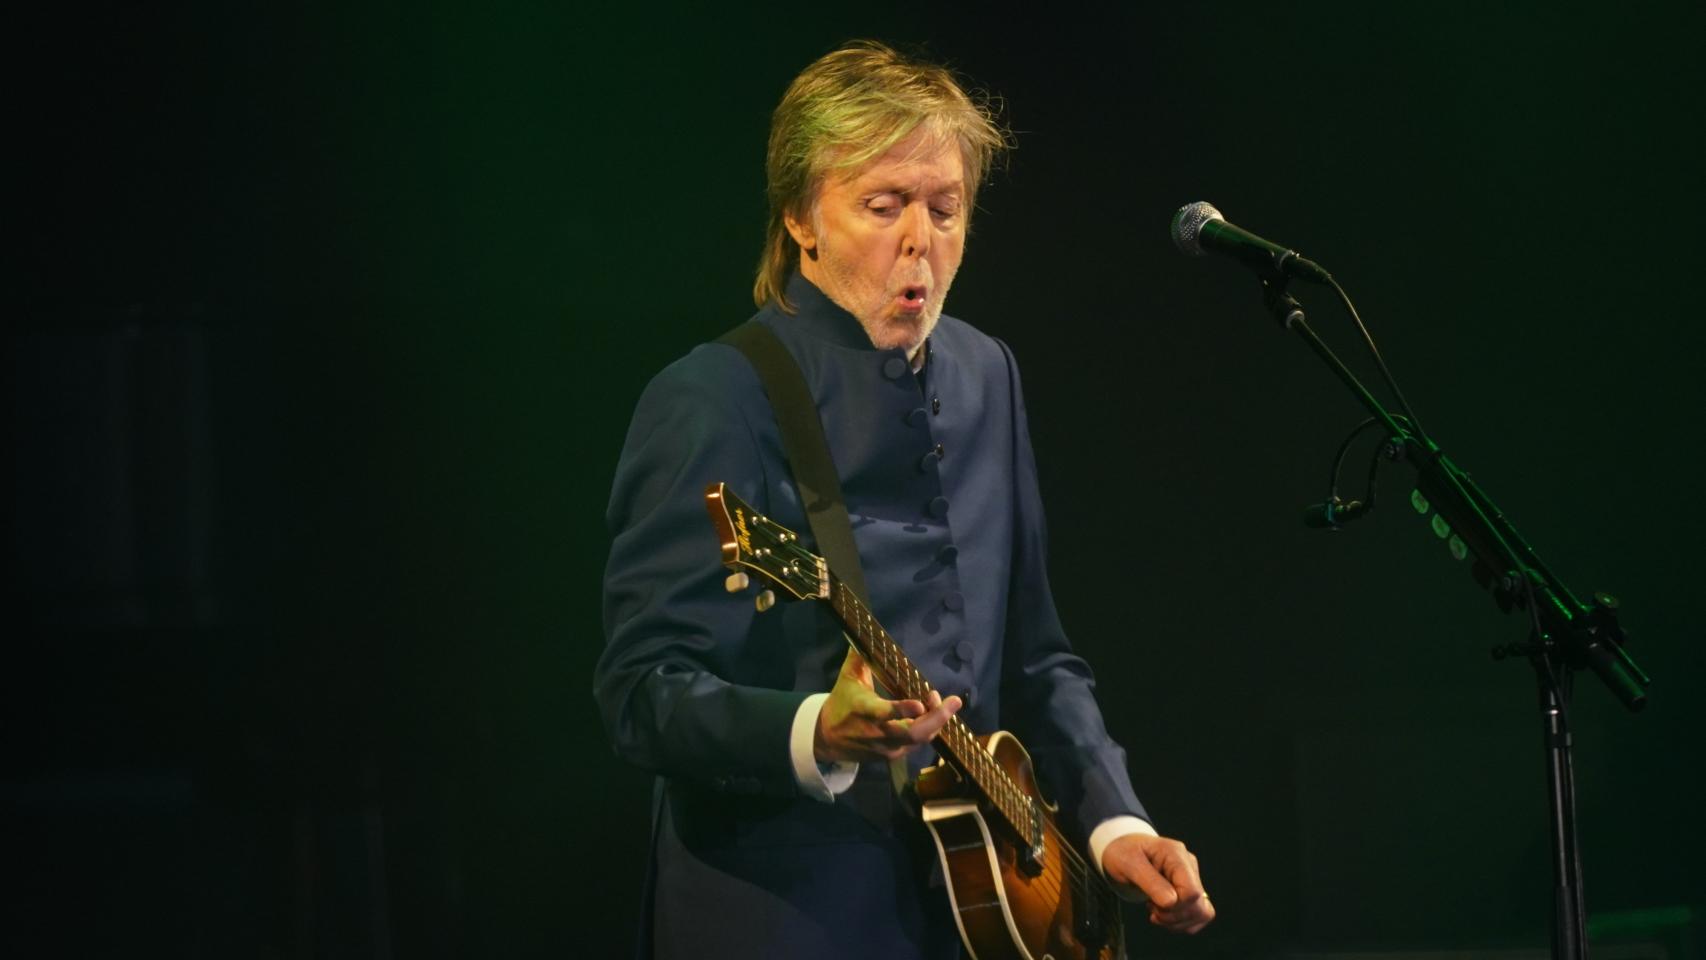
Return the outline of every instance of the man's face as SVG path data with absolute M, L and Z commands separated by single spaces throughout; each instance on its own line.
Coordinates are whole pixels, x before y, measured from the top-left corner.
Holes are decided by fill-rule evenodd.
M 846 176 L 829 176 L 821 187 L 810 222 L 787 218 L 787 227 L 801 248 L 801 272 L 833 301 L 857 317 L 877 348 L 914 350 L 932 331 L 963 254 L 967 216 L 962 158 L 953 143 L 939 148 L 926 147 L 924 131 L 918 131 L 866 166 Z

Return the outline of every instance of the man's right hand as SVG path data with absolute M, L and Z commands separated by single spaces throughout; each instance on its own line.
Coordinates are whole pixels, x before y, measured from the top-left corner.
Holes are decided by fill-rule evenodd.
M 963 702 L 956 695 L 944 699 L 933 690 L 926 700 L 888 700 L 875 693 L 871 668 L 857 651 L 850 649 L 836 682 L 820 712 L 814 740 L 814 752 L 819 762 L 858 762 L 899 759 L 928 743 L 960 708 Z

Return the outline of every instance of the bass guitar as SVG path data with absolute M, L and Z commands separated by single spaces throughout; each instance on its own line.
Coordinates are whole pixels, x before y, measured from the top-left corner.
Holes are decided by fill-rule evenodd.
M 1125 955 L 1118 897 L 1099 871 L 1072 847 L 1056 825 L 1057 808 L 1041 795 L 1027 750 L 1006 731 L 978 737 L 954 715 L 933 741 L 941 760 L 920 775 L 915 785 L 923 820 L 931 832 L 942 863 L 959 931 L 972 960 L 1117 960 Z M 893 696 L 923 701 L 932 687 L 859 598 L 829 568 L 826 560 L 801 546 L 795 533 L 759 514 L 719 482 L 706 489 L 706 504 L 721 541 L 722 562 L 733 571 L 726 584 L 732 593 L 747 588 L 753 572 L 792 598 L 827 602 L 851 644 L 869 664 L 876 679 Z M 757 598 L 759 611 L 775 603 L 776 591 L 765 588 Z

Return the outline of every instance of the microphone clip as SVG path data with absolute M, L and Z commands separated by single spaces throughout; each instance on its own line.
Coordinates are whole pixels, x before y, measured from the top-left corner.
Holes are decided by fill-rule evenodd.
M 1263 301 L 1272 316 L 1285 330 L 1291 330 L 1294 324 L 1305 319 L 1305 315 L 1300 303 L 1286 292 L 1288 280 L 1284 278 L 1276 280 L 1264 279 L 1260 281 L 1263 289 Z
M 1362 517 L 1370 511 L 1371 505 L 1359 500 L 1344 501 L 1335 494 L 1325 501 L 1306 508 L 1304 514 L 1304 525 L 1311 528 L 1338 530 L 1348 521 Z

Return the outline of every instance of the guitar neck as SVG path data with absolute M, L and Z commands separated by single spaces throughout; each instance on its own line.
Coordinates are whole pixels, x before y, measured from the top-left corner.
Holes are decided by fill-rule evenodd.
M 827 599 L 855 647 L 868 663 L 877 679 L 896 698 L 924 700 L 932 689 L 927 680 L 859 598 L 843 581 L 830 573 Z M 958 716 L 951 717 L 934 742 L 939 753 L 996 809 L 1017 835 L 1031 843 L 1037 828 L 1030 798 L 1000 767 Z

